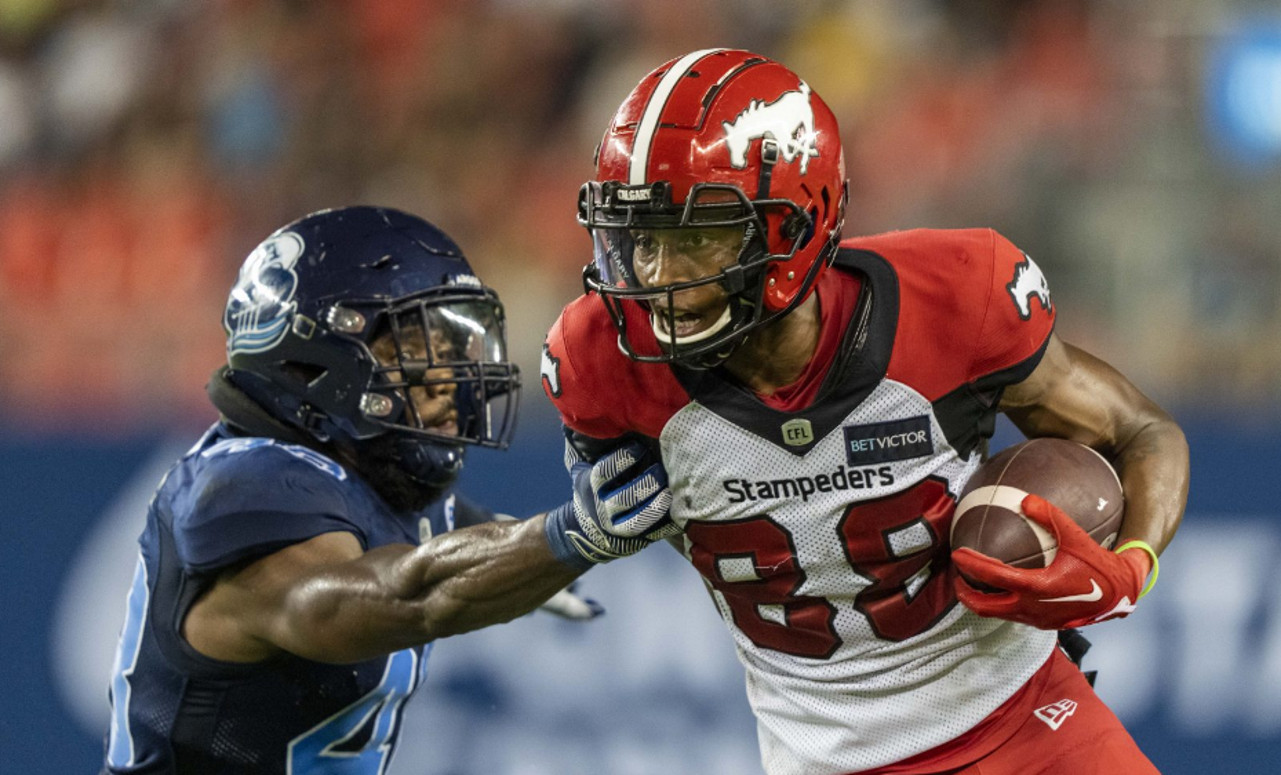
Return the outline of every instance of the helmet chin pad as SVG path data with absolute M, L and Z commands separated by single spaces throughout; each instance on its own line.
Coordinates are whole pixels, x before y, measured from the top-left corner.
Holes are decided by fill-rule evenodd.
M 463 468 L 465 449 L 461 444 L 457 446 L 427 441 L 412 437 L 400 436 L 395 443 L 395 453 L 402 470 L 416 481 L 426 486 L 442 490 L 451 486 Z
M 664 330 L 659 317 L 651 309 L 650 316 L 651 327 L 660 344 L 676 348 L 683 347 L 705 341 L 718 333 L 729 325 L 732 319 L 731 304 L 727 303 L 720 317 L 710 326 L 704 330 L 684 337 L 674 336 Z

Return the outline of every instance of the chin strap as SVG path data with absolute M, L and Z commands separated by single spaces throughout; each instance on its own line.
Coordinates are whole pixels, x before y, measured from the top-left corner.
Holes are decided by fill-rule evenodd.
M 780 147 L 777 141 L 767 137 L 762 140 L 761 151 L 761 167 L 756 195 L 756 199 L 768 199 L 773 169 L 780 157 Z
M 228 424 L 249 435 L 277 439 L 288 443 L 312 446 L 317 443 L 317 439 L 298 428 L 293 427 L 275 418 L 231 379 L 232 370 L 223 365 L 214 371 L 206 387 L 207 396 Z

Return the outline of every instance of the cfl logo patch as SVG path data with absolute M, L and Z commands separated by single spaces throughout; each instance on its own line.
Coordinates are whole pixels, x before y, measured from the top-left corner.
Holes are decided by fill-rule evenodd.
M 1078 706 L 1077 702 L 1068 699 L 1064 699 L 1039 708 L 1034 711 L 1034 716 L 1042 721 L 1053 730 L 1057 730 L 1068 718 L 1074 714 Z

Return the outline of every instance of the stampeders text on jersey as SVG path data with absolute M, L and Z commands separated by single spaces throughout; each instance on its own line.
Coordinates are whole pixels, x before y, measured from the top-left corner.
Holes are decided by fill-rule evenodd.
M 721 481 L 723 488 L 730 494 L 729 503 L 739 503 L 747 501 L 799 498 L 806 503 L 812 494 L 848 490 L 859 490 L 893 485 L 895 479 L 891 467 L 887 465 L 871 468 L 852 468 L 842 465 L 830 474 L 821 474 L 815 477 L 803 477 L 762 480 L 730 479 Z

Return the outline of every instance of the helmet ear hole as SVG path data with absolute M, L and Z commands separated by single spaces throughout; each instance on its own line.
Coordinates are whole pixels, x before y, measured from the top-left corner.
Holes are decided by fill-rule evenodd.
M 818 216 L 817 209 L 811 208 L 808 213 L 809 219 L 799 213 L 795 213 L 784 219 L 780 226 L 780 237 L 789 242 L 799 239 L 797 250 L 803 250 L 814 236 Z
M 798 251 L 805 249 L 815 234 L 815 229 L 818 222 L 818 213 L 815 208 L 811 208 L 809 212 L 809 220 L 805 225 L 806 229 L 798 245 Z
M 795 240 L 801 232 L 806 226 L 804 218 L 797 214 L 793 214 L 784 219 L 780 226 L 780 234 L 786 240 Z

